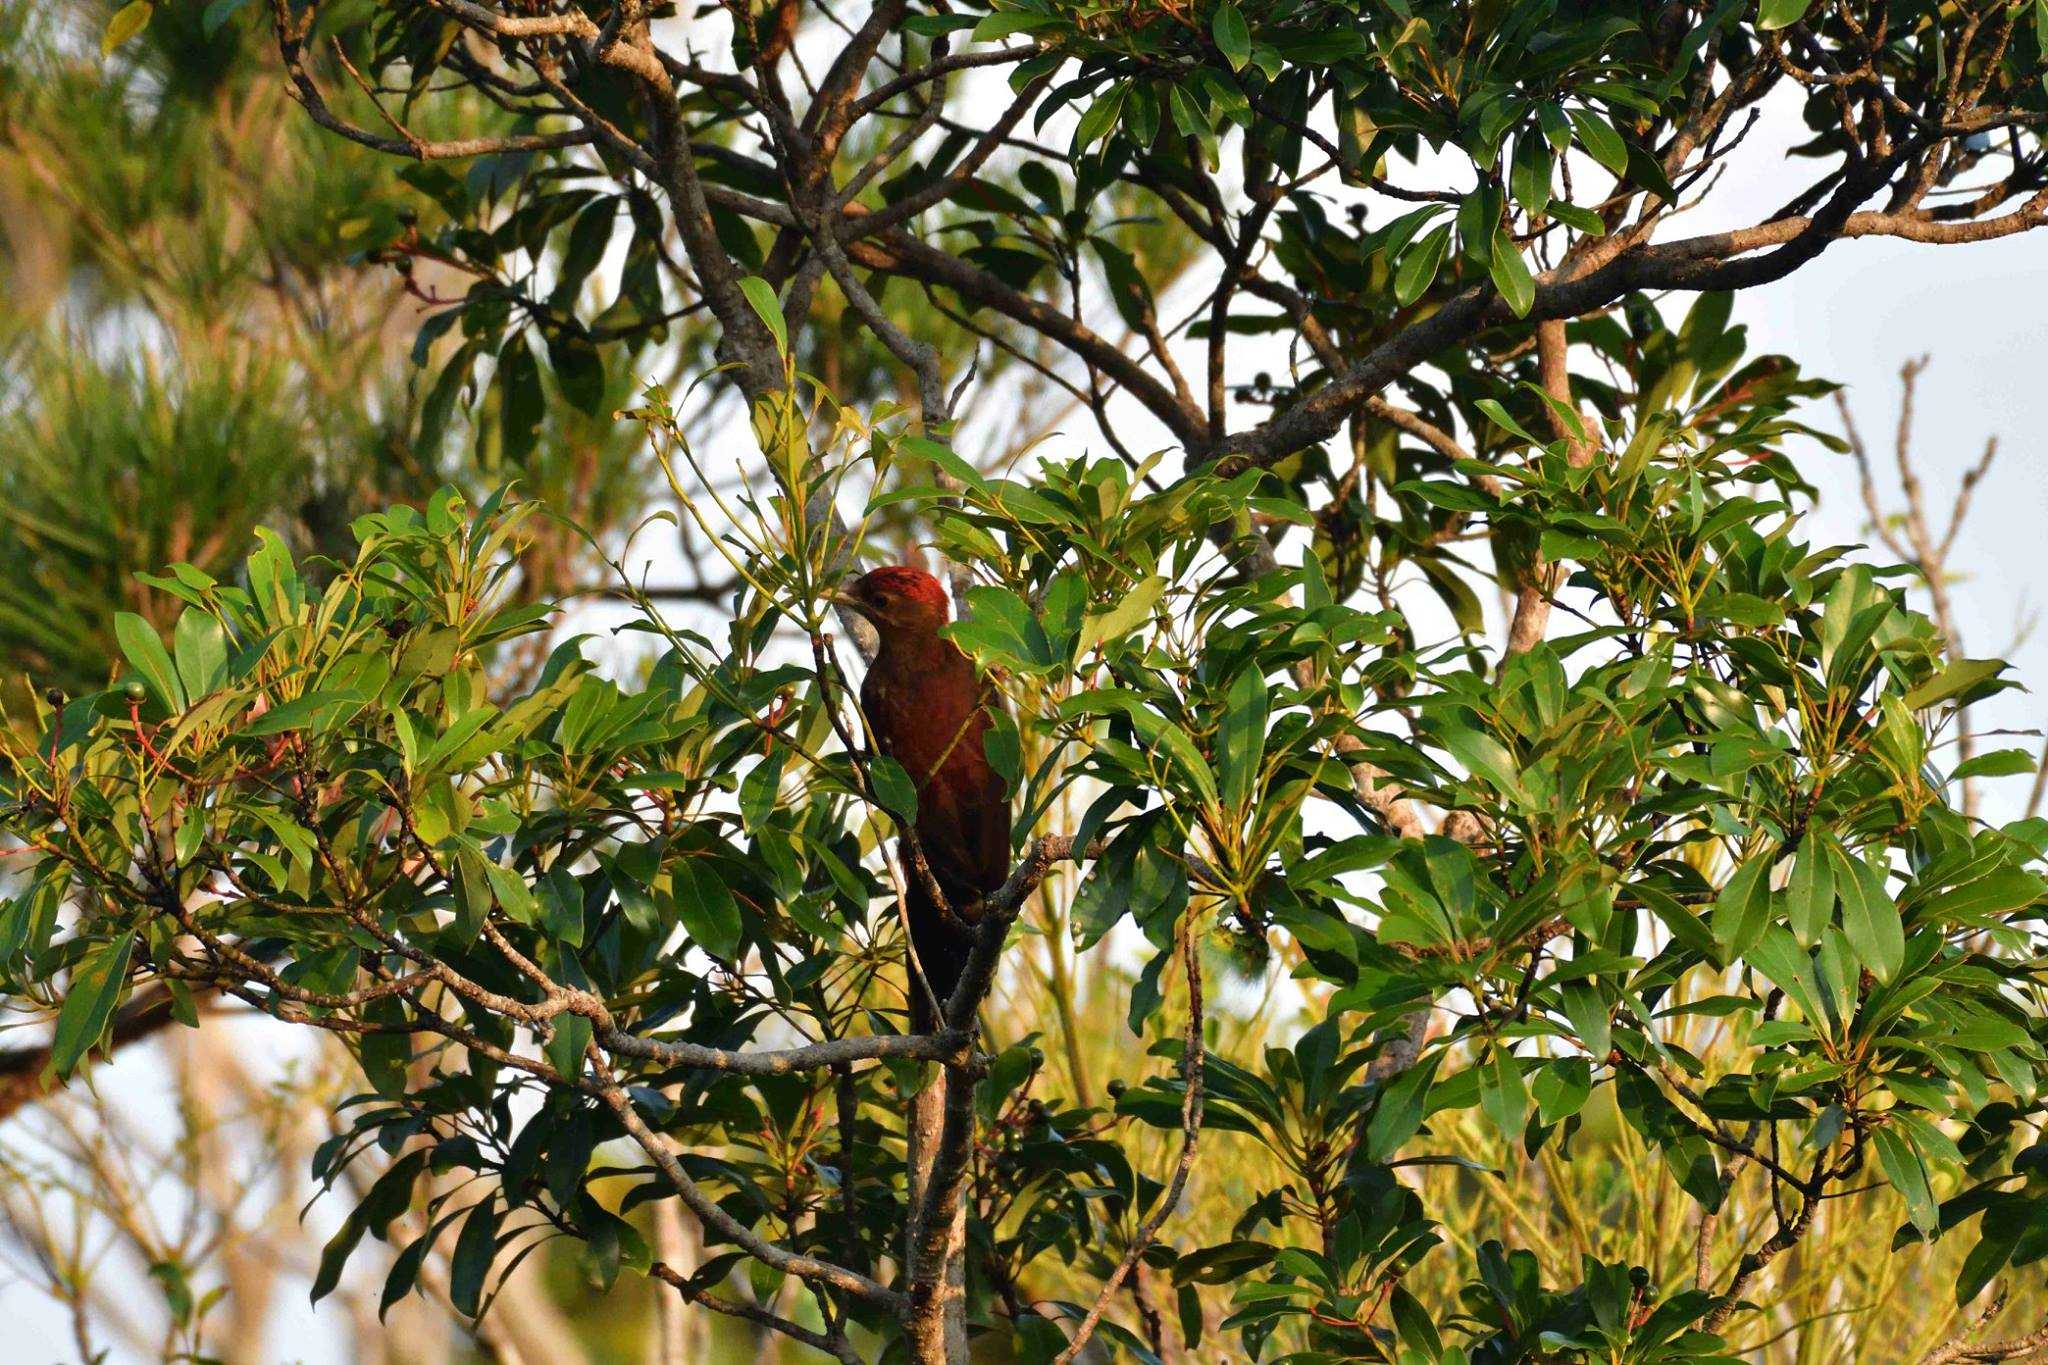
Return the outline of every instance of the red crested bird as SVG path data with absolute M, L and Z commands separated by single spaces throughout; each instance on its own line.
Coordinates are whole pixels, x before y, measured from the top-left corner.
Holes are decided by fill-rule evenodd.
M 983 900 L 1001 886 L 1009 873 L 1012 813 L 1007 785 L 990 763 L 983 744 L 995 702 L 994 692 L 958 647 L 938 633 L 950 614 L 941 583 L 919 568 L 893 566 L 874 569 L 850 584 L 834 599 L 873 623 L 880 643 L 861 688 L 861 704 L 877 747 L 904 768 L 917 790 L 916 843 L 945 905 L 942 910 L 920 870 L 909 837 L 899 842 L 907 892 L 905 909 L 916 962 L 941 1005 L 950 998 L 971 950 Z M 936 1022 L 914 965 L 910 990 L 913 1031 L 929 1032 Z

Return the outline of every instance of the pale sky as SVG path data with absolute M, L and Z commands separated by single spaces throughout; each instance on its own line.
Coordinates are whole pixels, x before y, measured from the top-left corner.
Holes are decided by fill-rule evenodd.
M 2008 658 L 2034 693 L 2007 693 L 1979 707 L 1978 724 L 2032 730 L 2048 722 L 2048 629 L 2035 631 L 2013 648 L 2024 617 L 2048 605 L 2048 488 L 2040 468 L 2048 446 L 2048 233 L 2039 230 L 1979 245 L 1946 247 L 1872 238 L 1838 243 L 1781 283 L 1738 295 L 1734 315 L 1750 326 L 1754 349 L 1787 353 L 1813 374 L 1842 383 L 1877 470 L 1887 510 L 1901 508 L 1893 456 L 1902 363 L 1925 354 L 1932 364 L 1919 378 L 1913 446 L 1938 537 L 1964 472 L 1981 457 L 1987 437 L 2000 437 L 1999 455 L 1977 492 L 1953 554 L 1952 570 L 1965 577 L 1950 588 L 1967 653 Z M 1835 543 L 1869 540 L 1854 461 L 1817 450 L 1801 462 L 1802 473 L 1822 492 L 1811 539 Z M 1718 215 L 1681 227 L 1682 232 L 1708 231 L 1767 215 L 1784 197 L 1784 183 L 1761 178 L 1725 188 Z M 2016 814 L 2027 798 L 2028 778 L 1987 782 L 1984 813 L 1991 818 Z M 1830 402 L 1808 414 L 1813 426 L 1840 430 Z M 2037 737 L 1987 739 L 1982 747 L 2041 746 Z

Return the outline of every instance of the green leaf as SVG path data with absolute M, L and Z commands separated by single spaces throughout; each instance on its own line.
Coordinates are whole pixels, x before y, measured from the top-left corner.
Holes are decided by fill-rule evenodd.
M 1754 855 L 1738 867 L 1718 894 L 1712 912 L 1711 925 L 1716 941 L 1721 945 L 1724 961 L 1732 961 L 1744 955 L 1759 939 L 1768 920 L 1769 905 L 1768 874 L 1774 857 L 1768 849 Z
M 999 587 L 979 586 L 968 590 L 969 619 L 950 624 L 944 632 L 964 649 L 978 657 L 1024 671 L 1036 670 L 1053 662 L 1050 643 L 1030 607 L 1014 593 Z
M 1904 958 L 1904 935 L 1899 909 L 1886 888 L 1883 873 L 1869 862 L 1831 844 L 1830 855 L 1835 864 L 1837 890 L 1841 900 L 1843 932 L 1862 966 L 1869 968 L 1880 980 L 1890 980 L 1896 973 Z
M 225 629 L 215 617 L 196 608 L 188 608 L 180 616 L 174 630 L 175 657 L 178 675 L 188 698 L 196 699 L 211 692 L 225 681 L 227 673 L 227 639 Z
M 1759 0 L 1758 28 L 1767 31 L 1785 28 L 1803 18 L 1814 0 Z
M 1413 1065 L 1389 1083 L 1381 1093 L 1366 1132 L 1367 1155 L 1375 1162 L 1386 1162 L 1419 1132 L 1426 1114 L 1428 1093 L 1444 1054 L 1439 1052 Z
M 1265 677 L 1256 663 L 1243 669 L 1232 682 L 1224 698 L 1225 709 L 1218 728 L 1216 762 L 1221 798 L 1227 809 L 1243 810 L 1257 788 L 1257 778 L 1263 756 L 1270 708 L 1270 695 Z
M 136 935 L 132 929 L 90 951 L 73 969 L 68 989 L 56 1021 L 51 1049 L 51 1065 L 59 1077 L 68 1077 L 86 1055 L 100 1040 L 125 989 L 128 965 Z
M 182 1266 L 174 1261 L 159 1261 L 148 1267 L 148 1274 L 162 1285 L 167 1307 L 176 1321 L 181 1324 L 189 1323 L 194 1305 L 190 1284 Z
M 1572 111 L 1569 116 L 1580 144 L 1593 159 L 1620 179 L 1625 173 L 1628 161 L 1627 145 L 1619 133 L 1607 122 L 1596 115 L 1586 111 Z
M 1227 3 L 1218 8 L 1212 21 L 1212 35 L 1219 49 L 1234 71 L 1243 69 L 1250 57 L 1250 37 L 1245 20 L 1234 3 Z
M 2038 874 L 2021 870 L 2004 870 L 1989 873 L 1941 891 L 1920 907 L 1916 921 L 1974 923 L 1980 924 L 2028 905 L 2040 898 L 2048 886 Z
M 491 908 L 491 883 L 488 873 L 488 865 L 480 850 L 465 841 L 456 848 L 452 878 L 456 895 L 456 915 L 452 926 L 462 941 L 471 942 L 479 934 Z
M 1455 222 L 1463 256 L 1477 265 L 1486 266 L 1490 260 L 1491 247 L 1501 219 L 1500 197 L 1497 191 L 1483 187 L 1464 196 L 1456 212 Z
M 1647 884 L 1638 884 L 1631 888 L 1634 895 L 1666 926 L 1677 942 L 1706 958 L 1713 959 L 1720 957 L 1720 946 L 1707 923 L 1686 906 L 1664 891 Z
M 1939 1210 L 1922 1157 L 1906 1137 L 1887 1124 L 1870 1130 L 1885 1175 L 1905 1202 L 1909 1218 L 1925 1237 L 1930 1237 L 1939 1229 Z
M 133 0 L 113 14 L 103 31 L 101 42 L 102 56 L 106 56 L 139 34 L 149 23 L 153 15 L 154 5 L 153 0 Z
M 1404 307 L 1414 303 L 1430 286 L 1439 271 L 1452 230 L 1450 224 L 1444 224 L 1433 230 L 1403 256 L 1395 272 L 1394 286 L 1396 301 Z
M 1594 237 L 1605 236 L 1606 224 L 1598 215 L 1589 210 L 1560 200 L 1552 202 L 1549 215 L 1568 226 Z
M 1201 146 L 1205 164 L 1213 170 L 1219 163 L 1219 143 L 1211 121 L 1214 114 L 1213 107 L 1206 108 L 1190 91 L 1186 83 L 1174 83 L 1169 88 L 1168 100 L 1175 125 L 1183 134 L 1196 140 Z
M 600 415 L 605 393 L 606 374 L 601 353 L 589 336 L 578 330 L 564 329 L 555 333 L 548 341 L 548 356 L 563 395 L 577 410 L 593 416 Z
M 1079 631 L 1075 646 L 1076 655 L 1084 655 L 1098 645 L 1120 643 L 1142 622 L 1148 620 L 1167 586 L 1166 578 L 1151 574 L 1119 597 L 1106 611 L 1088 616 Z
M 675 911 L 680 922 L 692 941 L 712 956 L 728 961 L 736 959 L 741 941 L 742 925 L 738 906 L 730 889 L 705 858 L 685 858 L 676 863 L 671 873 Z
M 1951 775 L 1951 780 L 1960 781 L 1968 778 L 2009 776 L 2034 773 L 2038 768 L 2035 754 L 2027 749 L 2009 748 L 1976 755 L 1959 764 Z
M 1108 134 L 1115 126 L 1129 87 L 1127 83 L 1119 83 L 1099 95 L 1083 112 L 1077 122 L 1072 147 L 1077 155 Z
M 1810 947 L 1818 942 L 1822 933 L 1832 921 L 1835 895 L 1832 865 L 1824 839 L 1815 831 L 1809 831 L 1796 853 L 1787 888 L 1788 913 L 1792 932 L 1801 944 Z
M 572 1079 L 581 1076 L 586 1060 L 586 1054 L 592 1035 L 591 1021 L 581 1015 L 565 1013 L 556 1016 L 553 1022 L 553 1031 L 544 1048 L 545 1056 L 562 1076 Z
M 405 1093 L 408 1068 L 412 1060 L 411 1036 L 403 1031 L 376 1031 L 362 1034 L 358 1046 L 360 1063 L 366 1078 L 377 1093 L 388 1098 L 397 1098 Z M 372 1001 L 364 1010 L 368 1022 L 395 1028 L 407 1023 L 404 1006 L 391 996 Z
M 501 426 L 501 452 L 506 461 L 522 461 L 536 448 L 545 411 L 545 397 L 540 383 L 538 363 L 525 337 L 521 334 L 510 339 L 500 353 L 495 382 Z
M 212 39 L 226 22 L 248 4 L 250 0 L 210 0 L 202 16 L 202 33 L 208 40 Z
M 983 752 L 992 766 L 1013 792 L 1021 790 L 1023 773 L 1022 738 L 1016 721 L 1004 710 L 999 708 L 990 715 L 990 723 L 984 734 Z
M 1910 710 L 1922 710 L 1972 690 L 1995 677 L 2009 666 L 2005 661 L 1993 659 L 1955 660 L 1933 678 L 1908 692 L 1903 700 Z
M 1510 174 L 1510 191 L 1515 202 L 1527 213 L 1533 215 L 1545 213 L 1550 201 L 1554 159 L 1550 144 L 1545 138 L 1531 131 L 1526 131 L 1518 137 Z
M 990 492 L 991 485 L 982 472 L 943 443 L 923 436 L 909 436 L 898 442 L 902 452 L 928 460 L 966 487 L 982 492 Z
M 990 14 L 979 21 L 970 37 L 970 41 L 979 43 L 995 41 L 1015 33 L 1056 26 L 1061 22 L 1056 16 L 1026 11 L 999 11 Z
M 1576 1035 L 1589 1054 L 1596 1059 L 1606 1057 L 1610 1051 L 1612 1035 L 1612 1021 L 1609 1007 L 1594 988 L 1584 983 L 1573 983 L 1563 987 L 1560 993 L 1562 1007 Z
M 1526 317 L 1533 305 L 1535 294 L 1535 283 L 1525 260 L 1504 229 L 1497 229 L 1491 245 L 1488 267 L 1492 282 L 1517 318 Z
M 1591 1095 L 1591 1068 L 1588 1059 L 1581 1057 L 1566 1057 L 1547 1062 L 1538 1071 L 1530 1089 L 1544 1124 L 1554 1125 L 1581 1111 Z
M 581 883 L 561 864 L 557 862 L 535 886 L 542 927 L 568 947 L 581 947 L 584 938 L 585 920 Z
M 119 612 L 115 617 L 116 637 L 124 655 L 141 676 L 161 703 L 174 712 L 182 710 L 186 703 L 186 696 L 171 658 L 154 628 L 143 618 L 133 613 Z
M 977 19 L 971 15 L 915 15 L 903 20 L 903 28 L 920 36 L 935 37 L 965 29 L 977 27 Z M 991 15 L 980 22 L 998 16 Z M 1039 16 L 1023 16 L 1035 18 Z
M 1512 1145 L 1520 1143 L 1526 1126 L 1529 1096 L 1518 1062 L 1506 1047 L 1495 1045 L 1479 1076 L 1479 1088 L 1481 1107 L 1507 1142 Z
M 310 1292 L 310 1301 L 316 1304 L 337 1286 L 342 1272 L 349 1257 L 360 1242 L 366 1228 L 357 1213 L 351 1213 L 323 1249 Z
M 440 1229 L 440 1225 L 435 1225 L 410 1243 L 393 1260 L 380 1297 L 378 1312 L 380 1323 L 384 1320 L 390 1309 L 412 1292 L 416 1286 L 420 1269 Z
M 1545 443 L 1517 422 L 1497 400 L 1489 398 L 1476 401 L 1475 405 L 1493 424 L 1533 445 L 1540 446 Z
M 869 764 L 869 776 L 877 797 L 883 806 L 905 823 L 914 823 L 917 817 L 918 797 L 915 783 L 900 763 L 890 757 L 878 755 Z
M 1446 725 L 1439 736 L 1445 748 L 1465 766 L 1473 778 L 1486 782 L 1502 793 L 1519 797 L 1524 795 L 1517 763 L 1511 752 L 1493 736 L 1463 725 Z
M 756 276 L 748 276 L 739 281 L 739 286 L 753 310 L 768 328 L 775 340 L 778 352 L 786 356 L 789 350 L 787 324 L 775 290 L 766 280 Z

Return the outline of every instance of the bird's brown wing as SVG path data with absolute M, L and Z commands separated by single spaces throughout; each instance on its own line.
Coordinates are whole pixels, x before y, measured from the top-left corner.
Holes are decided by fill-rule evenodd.
M 982 898 L 1002 885 L 1008 874 L 1011 816 L 1007 786 L 988 762 L 984 745 L 989 716 L 976 703 L 982 696 L 962 658 L 956 655 L 957 676 L 899 676 L 872 668 L 862 688 L 863 706 L 883 751 L 901 762 L 918 787 L 917 843 L 947 908 L 941 912 L 923 878 L 916 873 L 907 839 L 902 853 L 907 879 L 905 907 L 915 953 L 933 992 L 942 1001 L 951 995 L 973 946 L 976 936 L 971 922 Z M 933 1023 L 924 988 L 916 983 L 910 993 L 913 1029 L 926 1032 Z
M 1006 785 L 980 752 L 980 725 L 966 739 L 974 745 L 971 760 L 956 757 L 934 774 L 921 791 L 917 832 L 928 863 L 950 905 L 971 915 L 977 902 L 1000 887 L 1008 876 L 1012 814 Z

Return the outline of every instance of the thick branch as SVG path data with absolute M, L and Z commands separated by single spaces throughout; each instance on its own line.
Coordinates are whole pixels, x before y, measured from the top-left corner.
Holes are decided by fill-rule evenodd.
M 611 1053 L 671 1066 L 689 1067 L 755 1076 L 778 1075 L 829 1068 L 853 1062 L 888 1058 L 956 1062 L 965 1055 L 969 1041 L 965 1033 L 951 1029 L 928 1035 L 887 1035 L 841 1038 L 784 1050 L 754 1052 L 730 1050 L 647 1038 L 612 1028 L 599 1031 L 596 1041 Z
M 1853 212 L 1855 206 L 1883 185 L 1875 174 L 1850 178 L 1823 211 L 1661 244 L 1624 245 L 1610 258 L 1575 276 L 1550 271 L 1539 279 L 1530 316 L 1540 320 L 1578 317 L 1637 290 L 1719 290 L 1755 287 L 1784 277 L 1839 240 L 1867 237 L 1891 237 L 1930 243 L 1977 242 L 2027 231 L 2048 223 L 2048 191 L 2005 216 L 1965 223 L 1941 223 L 1911 212 Z M 1315 392 L 1258 427 L 1225 440 L 1219 463 L 1224 473 L 1252 465 L 1269 466 L 1336 433 L 1349 413 L 1395 378 L 1488 327 L 1515 319 L 1489 282 L 1462 290 L 1428 317 L 1401 330 Z

